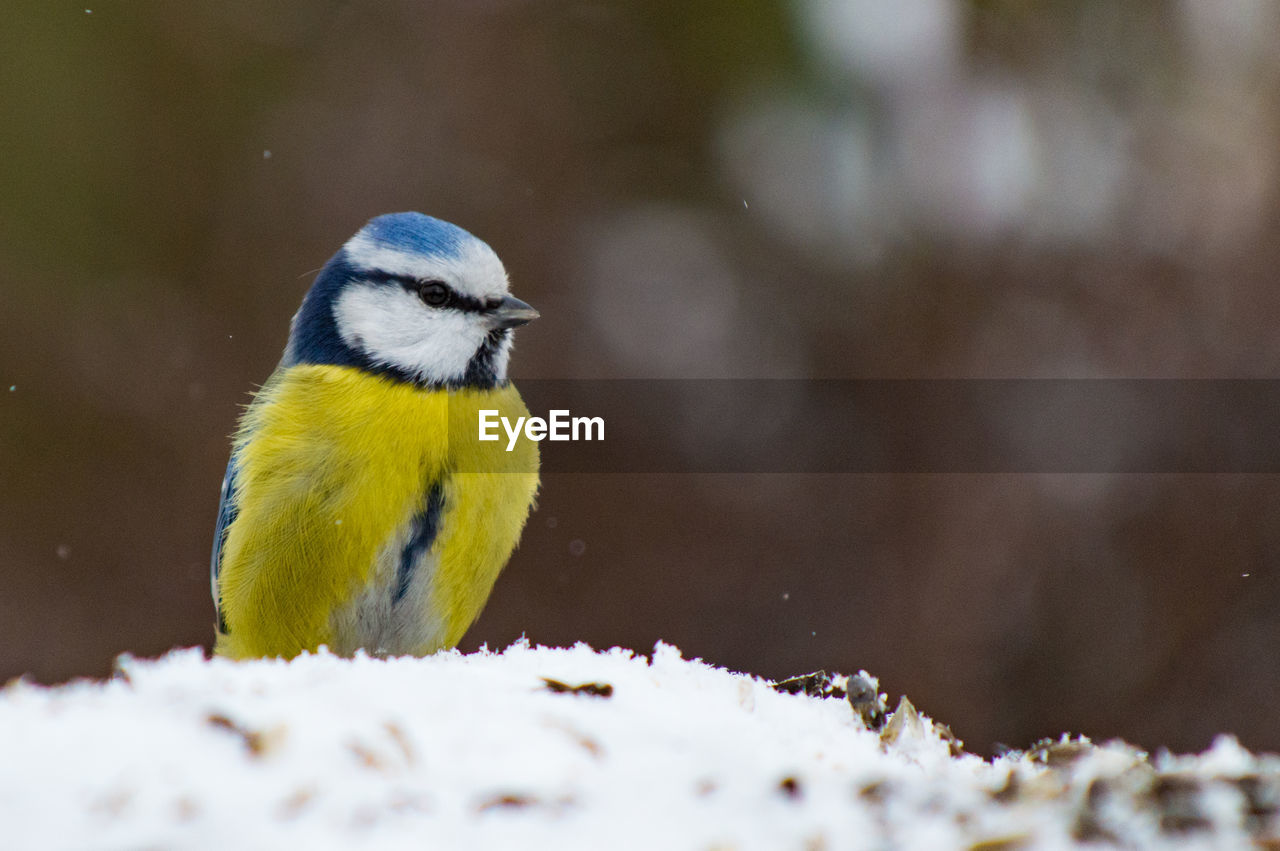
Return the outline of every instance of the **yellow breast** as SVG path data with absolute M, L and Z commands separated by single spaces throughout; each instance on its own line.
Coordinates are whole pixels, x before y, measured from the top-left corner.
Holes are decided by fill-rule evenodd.
M 426 653 L 456 644 L 481 609 L 519 537 L 537 487 L 537 445 L 525 440 L 508 453 L 504 442 L 478 441 L 478 411 L 492 408 L 511 418 L 528 414 L 513 385 L 488 390 L 428 391 L 343 366 L 303 365 L 279 370 L 251 403 L 236 438 L 238 514 L 227 534 L 218 583 L 228 631 L 219 638 L 217 651 L 232 656 L 290 656 L 321 646 L 349 643 L 349 636 L 335 634 L 335 616 L 386 578 L 375 575 L 395 547 L 402 545 L 404 531 L 433 483 L 444 487 L 444 508 L 431 550 L 434 565 L 430 587 L 413 616 L 433 621 L 430 637 L 404 652 Z

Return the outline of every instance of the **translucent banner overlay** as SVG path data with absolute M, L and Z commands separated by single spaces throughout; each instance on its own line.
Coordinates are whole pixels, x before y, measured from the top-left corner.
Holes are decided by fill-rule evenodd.
M 579 422 L 578 440 L 539 441 L 542 471 L 556 473 L 1280 473 L 1280 380 L 1005 380 L 516 380 L 530 415 L 549 421 L 557 410 L 563 434 L 572 434 L 572 418 L 603 419 L 603 440 L 598 439 L 598 425 Z M 517 411 L 500 411 L 508 425 L 492 420 L 489 433 L 498 437 L 476 458 L 494 459 L 506 450 Z M 476 440 L 480 424 L 451 417 L 451 430 L 475 428 L 466 438 Z M 529 440 L 523 426 L 517 440 Z

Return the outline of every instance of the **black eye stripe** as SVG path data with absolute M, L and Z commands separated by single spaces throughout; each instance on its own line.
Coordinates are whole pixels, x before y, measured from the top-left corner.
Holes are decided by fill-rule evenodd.
M 360 273 L 364 280 L 389 284 L 394 283 L 417 295 L 424 286 L 433 283 L 438 283 L 445 287 L 449 295 L 448 300 L 438 306 L 442 309 L 453 309 L 465 312 L 483 313 L 494 309 L 496 302 L 490 305 L 472 296 L 461 294 L 443 282 L 433 279 L 420 279 L 405 275 L 393 274 L 381 271 L 367 271 Z

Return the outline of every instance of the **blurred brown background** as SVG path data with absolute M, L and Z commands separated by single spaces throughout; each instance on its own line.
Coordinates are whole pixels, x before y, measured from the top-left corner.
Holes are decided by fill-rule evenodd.
M 1280 7 L 1269 0 L 1029 3 L 1010 0 L 740 0 L 593 2 L 96 2 L 15 4 L 0 33 L 0 678 L 28 672 L 45 681 L 106 673 L 116 653 L 154 654 L 211 640 L 207 561 L 222 470 L 238 404 L 273 368 L 310 273 L 372 214 L 414 208 L 457 222 L 490 242 L 543 318 L 519 333 L 516 377 L 1267 377 L 1280 375 L 1280 49 Z M 1276 476 L 621 476 L 549 476 L 523 542 L 466 645 L 582 641 L 647 650 L 661 638 L 711 662 L 768 676 L 866 668 L 980 749 L 1070 731 L 1192 750 L 1231 730 L 1251 747 L 1279 749 L 1280 482 Z M 679 415 L 653 411 L 653 431 L 678 440 Z

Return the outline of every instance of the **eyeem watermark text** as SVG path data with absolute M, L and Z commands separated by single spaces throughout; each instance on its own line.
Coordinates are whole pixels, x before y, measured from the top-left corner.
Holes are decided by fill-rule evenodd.
M 500 424 L 508 439 L 507 451 L 512 452 L 522 431 L 526 439 L 537 441 L 547 439 L 554 441 L 604 440 L 604 419 L 600 417 L 573 417 L 568 409 L 551 409 L 547 420 L 540 417 L 517 417 L 513 425 L 510 419 L 499 415 L 499 410 L 479 410 L 478 415 L 479 441 L 496 441 L 500 439 L 497 429 Z

